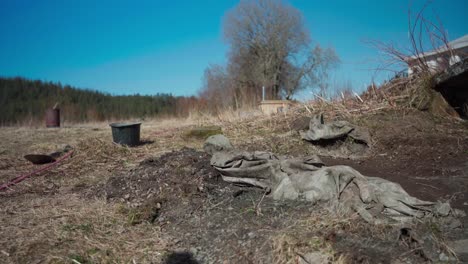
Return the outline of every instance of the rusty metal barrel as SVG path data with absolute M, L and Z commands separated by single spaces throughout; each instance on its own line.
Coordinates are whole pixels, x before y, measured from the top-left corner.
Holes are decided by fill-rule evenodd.
M 45 115 L 46 127 L 51 128 L 56 127 L 60 127 L 60 110 L 57 108 L 50 108 L 52 109 L 47 109 Z

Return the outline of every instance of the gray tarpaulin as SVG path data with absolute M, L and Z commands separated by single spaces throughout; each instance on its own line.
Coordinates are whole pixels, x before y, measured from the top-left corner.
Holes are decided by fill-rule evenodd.
M 300 158 L 286 158 L 267 152 L 245 152 L 233 150 L 214 152 L 211 161 L 211 165 L 220 172 L 224 180 L 232 183 L 250 185 L 269 190 L 273 199 L 303 199 L 315 203 L 330 203 L 335 206 L 356 211 L 368 222 L 374 222 L 378 220 L 374 217 L 382 214 L 396 218 L 403 216 L 408 216 L 420 218 L 429 215 L 441 215 L 445 216 L 445 212 L 439 212 L 441 208 L 451 208 L 448 204 L 441 205 L 431 202 L 423 201 L 411 196 L 398 184 L 381 178 L 364 176 L 349 166 L 325 166 L 317 156 L 312 156 Z
M 301 136 L 303 140 L 314 142 L 324 140 L 329 140 L 342 139 L 348 137 L 354 140 L 362 143 L 370 147 L 371 140 L 370 134 L 368 130 L 354 125 L 346 121 L 337 121 L 325 123 L 323 118 L 323 114 L 319 114 L 311 118 L 309 125 L 309 129 L 305 132 L 301 132 Z

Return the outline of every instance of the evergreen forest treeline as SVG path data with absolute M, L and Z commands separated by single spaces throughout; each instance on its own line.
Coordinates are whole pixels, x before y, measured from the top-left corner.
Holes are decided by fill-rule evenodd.
M 192 105 L 196 105 L 199 100 L 195 97 L 177 97 L 170 94 L 158 94 L 150 96 L 137 94 L 133 95 L 118 96 L 91 90 L 80 89 L 58 83 L 27 79 L 18 77 L 14 78 L 0 78 L 0 125 L 13 125 L 28 122 L 43 122 L 45 110 L 52 107 L 59 102 L 62 122 L 80 122 L 114 120 L 136 118 L 160 117 L 167 116 L 185 116 L 189 114 Z

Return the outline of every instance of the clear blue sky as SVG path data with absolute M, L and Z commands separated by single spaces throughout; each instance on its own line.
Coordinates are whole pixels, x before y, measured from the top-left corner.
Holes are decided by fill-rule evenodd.
M 228 48 L 222 39 L 222 20 L 225 13 L 238 2 L 233 0 L 173 1 L 65 0 L 0 0 L 0 76 L 20 76 L 51 81 L 118 94 L 142 94 L 171 93 L 177 95 L 194 95 L 202 84 L 203 70 L 211 63 L 222 64 L 226 62 L 225 56 Z M 303 12 L 313 40 L 325 46 L 333 46 L 343 62 L 332 78 L 337 82 L 351 81 L 357 91 L 370 81 L 374 72 L 366 69 L 376 68 L 377 52 L 363 43 L 365 39 L 391 40 L 400 43 L 405 43 L 407 38 L 407 9 L 409 4 L 408 0 L 364 1 L 332 0 L 326 1 L 304 0 L 290 0 L 291 4 Z M 468 0 L 435 0 L 427 13 L 436 11 L 452 39 L 468 34 Z M 426 1 L 414 0 L 412 6 L 419 7 Z

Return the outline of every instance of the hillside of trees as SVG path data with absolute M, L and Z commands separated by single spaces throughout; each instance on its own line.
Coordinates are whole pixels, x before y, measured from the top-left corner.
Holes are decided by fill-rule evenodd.
M 189 109 L 198 99 L 194 97 L 176 97 L 169 94 L 158 94 L 151 96 L 136 95 L 120 96 L 113 96 L 109 94 L 96 91 L 79 89 L 68 85 L 63 85 L 59 83 L 47 82 L 36 80 L 29 80 L 17 77 L 18 78 L 0 78 L 0 125 L 12 125 L 27 122 L 39 122 L 44 120 L 45 109 L 53 107 L 57 102 L 61 111 L 61 117 L 64 122 L 80 122 L 114 120 L 134 118 L 142 118 L 168 116 L 185 116 L 189 114 Z

